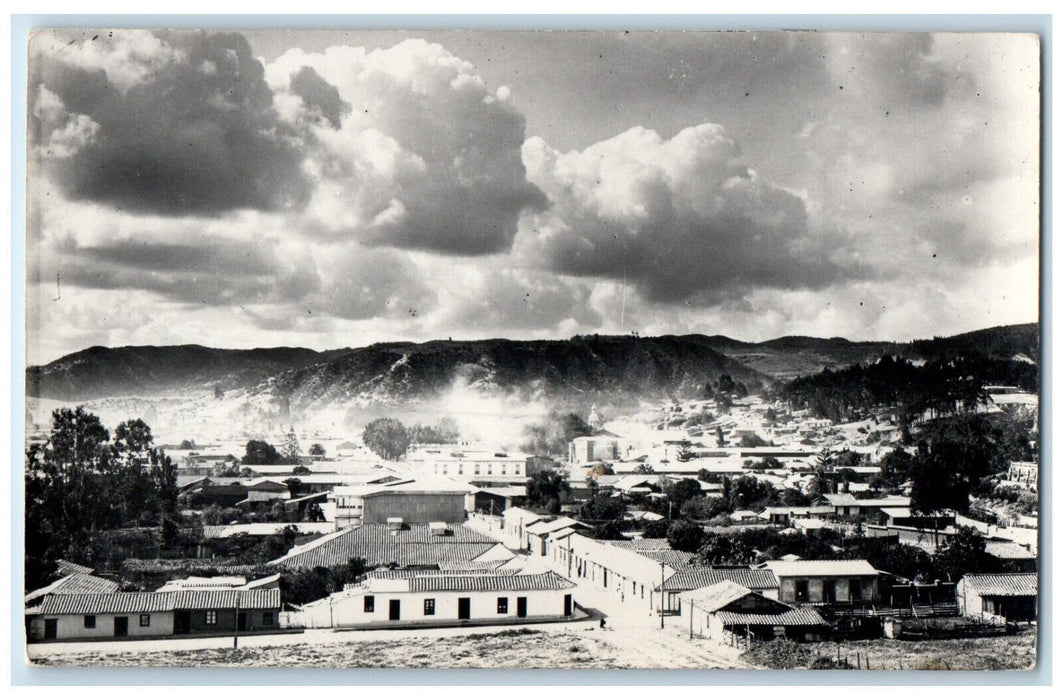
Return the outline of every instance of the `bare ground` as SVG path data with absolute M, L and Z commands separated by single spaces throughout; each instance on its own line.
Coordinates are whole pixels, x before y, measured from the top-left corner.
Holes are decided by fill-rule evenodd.
M 616 630 L 571 626 L 553 629 L 520 628 L 460 635 L 428 635 L 409 632 L 400 637 L 393 633 L 389 639 L 357 633 L 335 633 L 308 641 L 294 635 L 275 645 L 249 646 L 235 650 L 228 646 L 185 648 L 140 642 L 90 646 L 48 645 L 48 650 L 29 648 L 33 662 L 41 665 L 94 667 L 151 666 L 333 668 L 479 668 L 508 669 L 566 668 L 575 669 L 675 668 L 694 669 L 723 668 L 750 668 L 738 658 L 737 650 L 700 641 L 682 639 L 668 632 L 634 637 Z

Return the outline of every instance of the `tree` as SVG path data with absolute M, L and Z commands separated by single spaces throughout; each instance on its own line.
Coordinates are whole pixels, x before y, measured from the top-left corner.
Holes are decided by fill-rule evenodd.
M 265 441 L 251 440 L 245 445 L 245 454 L 241 460 L 242 464 L 247 465 L 270 465 L 281 464 L 282 457 L 274 447 Z
M 628 539 L 623 535 L 624 524 L 622 520 L 618 519 L 613 519 L 596 524 L 593 529 L 591 535 L 592 539 L 605 540 L 621 540 Z
M 633 473 L 643 475 L 656 473 L 652 465 L 641 463 L 634 468 Z
M 667 530 L 667 538 L 671 547 L 676 550 L 686 552 L 697 552 L 702 544 L 706 534 L 702 527 L 687 520 L 680 520 L 673 523 Z
M 293 468 L 291 473 L 296 476 L 308 475 L 312 473 L 308 467 L 302 465 L 298 465 Z
M 155 523 L 177 508 L 176 468 L 162 450 L 154 447 L 150 428 L 140 419 L 125 421 L 116 428 L 114 442 L 97 416 L 79 407 L 53 411 L 53 426 L 46 442 L 30 444 L 26 452 L 25 489 L 26 584 L 31 586 L 45 584 L 54 569 L 55 558 L 66 558 L 92 564 L 103 564 L 108 554 L 99 543 L 98 532 L 137 524 L 137 520 Z
M 755 554 L 752 548 L 741 539 L 716 533 L 705 533 L 703 541 L 694 560 L 699 564 L 705 566 L 745 566 L 755 562 Z
M 289 464 L 298 464 L 301 451 L 299 442 L 293 426 L 291 426 L 286 436 L 283 451 L 283 456 Z
M 739 442 L 739 446 L 745 448 L 749 448 L 770 446 L 772 444 L 754 433 L 750 434 L 743 434 Z
M 364 444 L 380 457 L 387 460 L 399 460 L 405 455 L 410 445 L 410 438 L 402 423 L 392 418 L 385 417 L 372 420 L 364 429 L 362 437 Z
M 606 521 L 622 519 L 626 512 L 626 508 L 621 498 L 611 496 L 600 492 L 594 494 L 581 505 L 579 511 L 579 516 L 581 520 L 597 523 Z
M 181 450 L 192 450 L 196 449 L 196 445 L 194 440 L 189 439 L 185 439 L 180 442 L 178 449 Z
M 1000 560 L 985 552 L 985 538 L 974 528 L 961 526 L 934 558 L 934 563 L 950 580 L 957 581 L 964 575 L 970 573 L 997 573 L 1003 570 Z
M 549 469 L 545 469 L 534 474 L 526 481 L 526 487 L 528 503 L 534 507 L 547 508 L 552 512 L 556 513 L 560 512 L 560 503 L 563 494 L 567 494 L 570 490 L 568 482 L 564 474 L 560 471 Z
M 669 481 L 664 488 L 664 492 L 667 497 L 676 507 L 680 507 L 688 501 L 701 495 L 701 488 L 699 483 L 696 479 L 688 478 L 684 478 L 676 481 Z
M 674 521 L 661 518 L 660 520 L 646 521 L 643 527 L 643 537 L 656 539 L 667 537 L 668 529 Z
M 324 447 L 321 443 L 315 443 L 311 445 L 308 451 L 309 455 L 315 458 L 322 458 L 326 456 L 326 451 Z

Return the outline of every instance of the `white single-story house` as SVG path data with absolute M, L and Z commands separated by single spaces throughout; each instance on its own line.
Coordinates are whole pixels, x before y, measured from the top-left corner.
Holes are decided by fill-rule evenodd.
M 570 618 L 574 615 L 573 584 L 554 572 L 534 574 L 483 572 L 454 572 L 397 571 L 386 573 L 373 572 L 364 580 L 328 597 L 304 606 L 287 616 L 289 626 L 311 628 L 364 628 L 406 626 L 484 625 L 525 620 L 529 622 Z

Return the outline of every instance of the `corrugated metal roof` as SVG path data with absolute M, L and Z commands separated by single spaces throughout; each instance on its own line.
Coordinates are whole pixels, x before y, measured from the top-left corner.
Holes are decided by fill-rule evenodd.
M 39 606 L 40 614 L 47 615 L 78 614 L 127 613 L 131 614 L 185 610 L 236 608 L 239 596 L 239 607 L 246 609 L 267 609 L 280 607 L 280 592 L 278 588 L 251 590 L 193 590 L 162 592 L 124 592 L 105 594 L 85 594 L 47 595 Z
M 442 575 L 424 576 L 411 579 L 410 588 L 411 592 L 470 592 L 487 591 L 500 592 L 511 591 L 560 590 L 574 588 L 575 584 L 552 572 L 537 574 L 494 575 L 486 574 L 462 575 Z
M 705 611 L 714 612 L 752 593 L 750 589 L 728 580 L 724 580 L 718 583 L 692 591 L 681 596 L 681 600 L 688 601 L 695 606 Z
M 1037 573 L 1005 573 L 1003 574 L 966 574 L 963 579 L 969 587 L 980 595 L 1003 596 L 1026 596 L 1037 595 L 1038 587 Z
M 401 567 L 431 565 L 443 561 L 469 561 L 481 556 L 498 544 L 497 540 L 460 524 L 447 524 L 447 535 L 434 535 L 427 524 L 414 524 L 391 534 L 386 524 L 369 524 L 322 537 L 309 543 L 294 548 L 287 554 L 271 562 L 291 569 L 346 564 L 351 558 L 363 558 L 368 566 L 380 566 L 394 563 Z
M 868 562 L 862 559 L 854 560 L 826 560 L 770 561 L 766 563 L 766 567 L 773 571 L 778 578 L 800 576 L 870 576 L 878 574 L 877 570 Z
M 727 611 L 719 611 L 714 614 L 726 625 L 742 624 L 755 625 L 790 626 L 819 626 L 827 624 L 816 610 L 805 608 L 798 608 L 776 614 L 756 613 L 743 613 Z
M 723 581 L 731 581 L 752 590 L 758 590 L 779 589 L 779 582 L 774 572 L 769 569 L 743 569 L 696 567 L 678 571 L 665 581 L 664 586 L 665 591 L 687 591 L 714 585 Z M 654 590 L 660 590 L 659 584 Z

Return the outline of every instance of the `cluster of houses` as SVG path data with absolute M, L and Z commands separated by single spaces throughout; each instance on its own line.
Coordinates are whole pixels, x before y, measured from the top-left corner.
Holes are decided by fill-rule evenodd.
M 972 522 L 986 535 L 987 551 L 1014 564 L 1009 574 L 971 574 L 937 592 L 939 608 L 921 608 L 920 590 L 863 560 L 803 560 L 791 556 L 752 567 L 707 567 L 658 538 L 595 540 L 592 527 L 569 515 L 545 515 L 526 508 L 526 480 L 546 464 L 532 456 L 465 445 L 419 446 L 404 463 L 381 463 L 353 444 L 340 445 L 334 457 L 310 462 L 295 475 L 290 465 L 253 466 L 253 476 L 221 477 L 184 472 L 178 483 L 189 504 L 274 512 L 280 507 L 301 535 L 313 537 L 266 564 L 278 573 L 252 582 L 238 576 L 176 579 L 155 591 L 123 592 L 117 580 L 62 561 L 51 584 L 25 595 L 27 635 L 31 641 L 272 633 L 287 629 L 412 627 L 517 624 L 585 619 L 600 603 L 652 620 L 678 617 L 695 634 L 730 643 L 779 637 L 810 641 L 829 635 L 839 614 L 881 617 L 927 614 L 956 614 L 990 620 L 1037 620 L 1036 529 L 996 528 L 959 516 L 924 516 L 913 513 L 908 495 L 871 495 L 863 482 L 879 471 L 874 465 L 896 427 L 876 422 L 840 428 L 806 415 L 768 422 L 769 405 L 753 397 L 740 400 L 726 416 L 706 422 L 695 418 L 711 407 L 703 402 L 670 406 L 646 420 L 660 429 L 622 436 L 604 431 L 571 441 L 566 466 L 575 499 L 590 478 L 594 490 L 634 499 L 661 495 L 666 479 L 693 478 L 703 470 L 720 475 L 752 475 L 779 488 L 807 489 L 820 450 L 834 446 L 867 456 L 853 471 L 860 479 L 805 506 L 779 506 L 730 513 L 734 525 L 806 532 L 826 527 L 848 529 L 935 549 Z M 360 581 L 303 606 L 282 601 L 279 580 L 284 571 L 343 566 L 357 557 L 369 570 Z M 277 522 L 206 525 L 204 539 L 273 534 Z M 660 519 L 655 512 L 627 509 L 630 521 Z M 1008 478 L 1030 481 L 1030 467 L 1017 463 Z M 698 480 L 703 495 L 720 495 L 722 484 Z M 778 469 L 751 469 L 751 462 L 770 459 Z M 776 444 L 756 447 L 751 435 Z

